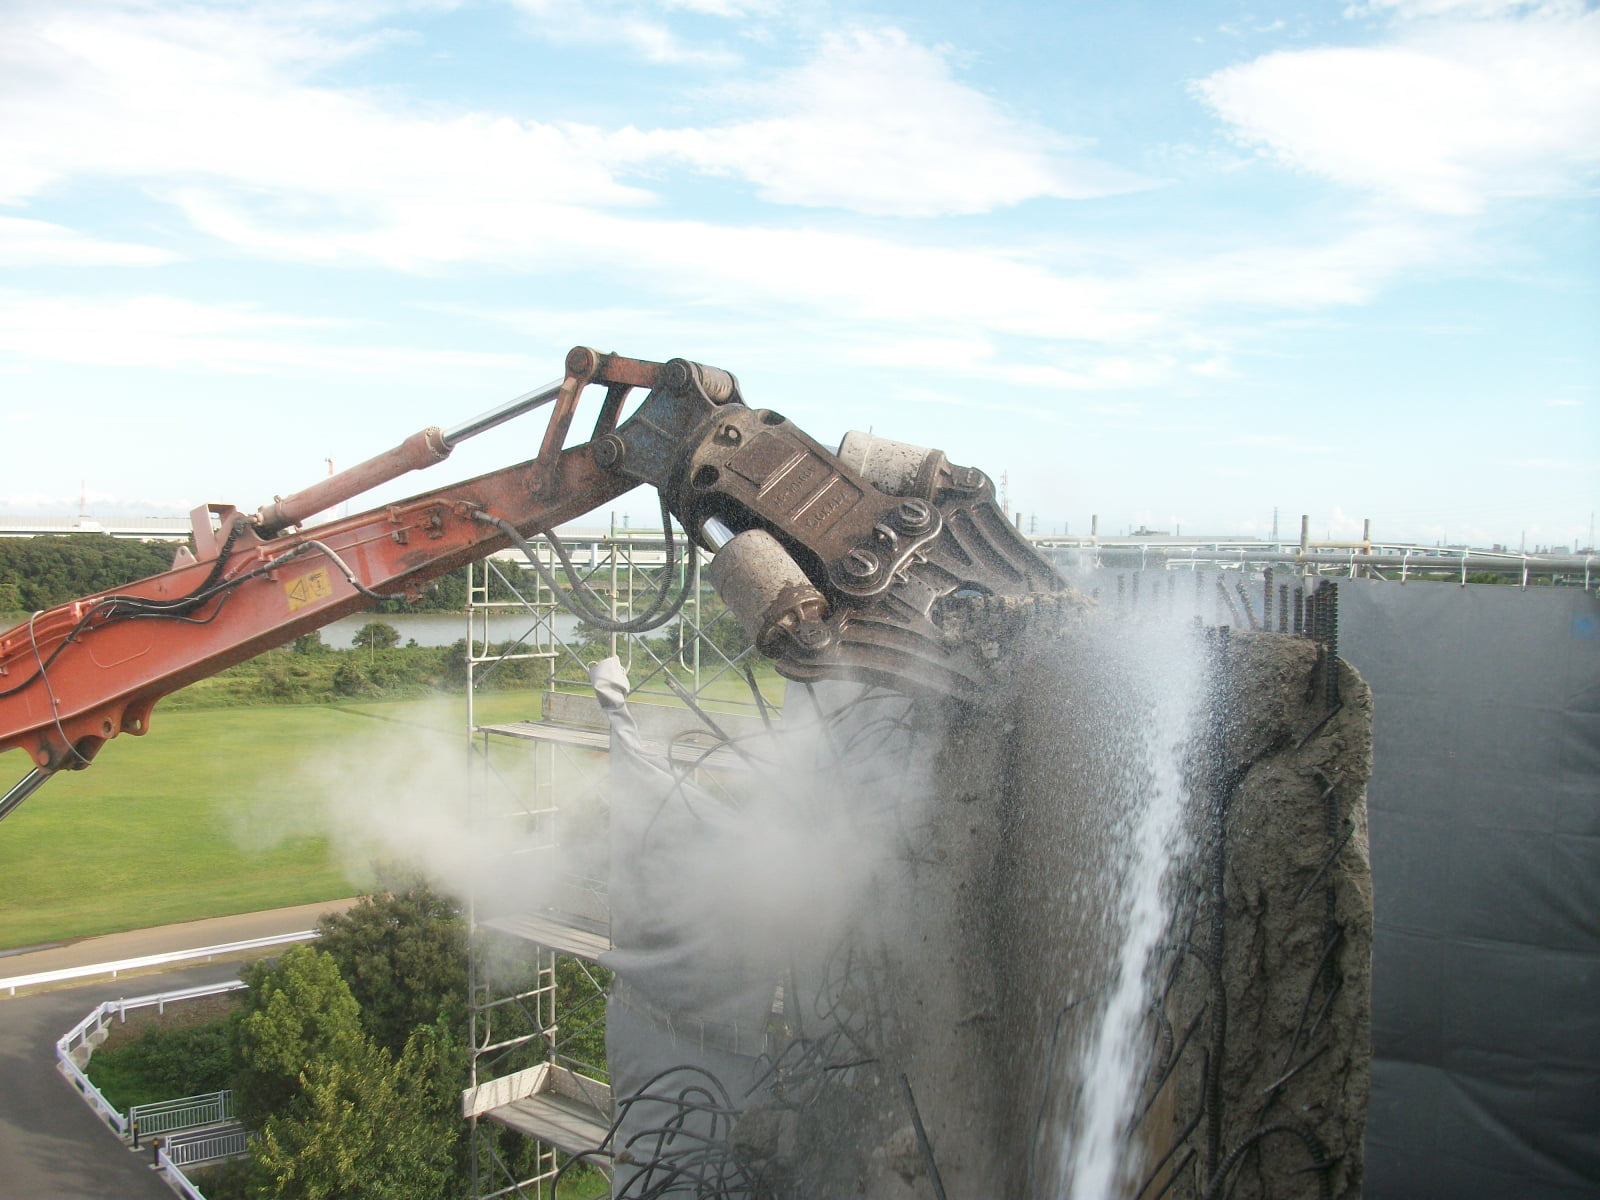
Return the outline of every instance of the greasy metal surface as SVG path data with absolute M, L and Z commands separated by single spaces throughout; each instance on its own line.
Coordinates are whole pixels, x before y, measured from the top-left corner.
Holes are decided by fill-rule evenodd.
M 747 635 L 764 653 L 781 652 L 783 634 L 792 633 L 800 622 L 817 622 L 827 615 L 827 601 L 775 537 L 763 530 L 746 530 L 718 551 L 706 573 L 719 595 L 739 619 Z
M 886 493 L 898 496 L 918 496 L 931 500 L 938 472 L 945 464 L 943 454 L 938 451 L 857 431 L 849 431 L 842 440 L 839 449 L 840 460 Z
M 396 447 L 287 497 L 279 498 L 259 509 L 254 523 L 264 535 L 274 534 L 411 471 L 426 468 L 448 457 L 453 445 L 437 427 L 430 427 L 412 435 Z

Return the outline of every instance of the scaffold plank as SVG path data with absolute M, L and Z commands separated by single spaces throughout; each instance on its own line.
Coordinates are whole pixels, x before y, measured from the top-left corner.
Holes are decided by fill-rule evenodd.
M 597 1150 L 610 1125 L 597 1110 L 570 1098 L 553 1094 L 541 1094 L 489 1111 L 487 1118 L 570 1154 L 576 1154 Z
M 569 1154 L 597 1151 L 608 1135 L 611 1121 L 611 1093 L 608 1085 L 552 1063 L 542 1063 L 533 1068 L 482 1085 L 463 1094 L 463 1115 L 480 1115 Z
M 567 914 L 547 912 L 525 913 L 480 920 L 478 925 L 566 954 L 592 962 L 612 949 L 611 937 L 598 924 Z
M 609 735 L 607 731 L 542 721 L 538 722 L 518 722 L 478 726 L 478 732 L 525 740 L 552 743 L 604 752 L 609 751 Z M 645 740 L 641 743 L 647 753 L 657 757 L 670 757 L 672 761 L 724 771 L 744 766 L 743 760 L 736 752 L 704 742 L 677 740 L 669 742 Z

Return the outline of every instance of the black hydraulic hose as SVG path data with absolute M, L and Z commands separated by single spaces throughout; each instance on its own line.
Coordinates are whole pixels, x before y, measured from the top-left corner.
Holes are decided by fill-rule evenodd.
M 47 656 L 41 656 L 36 641 L 34 647 L 38 668 L 35 673 L 12 687 L 0 691 L 0 699 L 8 698 L 43 680 L 48 684 L 47 672 L 64 650 L 82 634 L 119 621 L 142 619 L 172 620 L 195 625 L 210 624 L 220 614 L 228 596 L 243 583 L 267 574 L 295 558 L 315 549 L 327 556 L 360 595 L 375 601 L 399 598 L 394 594 L 386 595 L 367 588 L 335 551 L 320 541 L 307 540 L 251 570 L 219 582 L 228 549 L 245 525 L 242 521 L 235 524 L 206 580 L 188 595 L 172 601 L 154 601 L 127 595 L 106 595 L 91 607 Z M 190 615 L 211 599 L 219 596 L 223 599 L 207 617 L 195 617 Z M 31 637 L 34 622 L 39 614 L 35 613 L 29 624 Z
M 570 590 L 557 584 L 553 571 L 546 566 L 533 546 L 507 521 L 483 512 L 476 514 L 476 519 L 499 530 L 519 549 L 565 607 L 587 623 L 606 633 L 633 634 L 653 631 L 673 620 L 681 611 L 693 587 L 691 574 L 686 570 L 683 584 L 675 600 L 668 604 L 672 572 L 678 563 L 670 516 L 662 503 L 668 559 L 655 600 L 643 614 L 627 620 L 615 620 L 599 607 L 601 601 L 579 583 L 575 568 L 561 541 L 551 531 L 545 534 L 574 585 Z

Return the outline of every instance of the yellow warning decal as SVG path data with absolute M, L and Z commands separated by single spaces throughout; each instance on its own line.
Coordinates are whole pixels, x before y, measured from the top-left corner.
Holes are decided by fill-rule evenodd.
M 294 611 L 328 597 L 332 594 L 330 575 L 326 568 L 320 568 L 303 576 L 286 581 L 284 585 L 290 611 Z

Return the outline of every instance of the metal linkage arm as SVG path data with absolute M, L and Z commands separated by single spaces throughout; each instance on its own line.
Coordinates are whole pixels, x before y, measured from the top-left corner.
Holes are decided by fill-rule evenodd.
M 426 582 L 508 546 L 508 535 L 481 519 L 485 513 L 529 536 L 590 512 L 635 486 L 635 481 L 597 467 L 590 443 L 563 449 L 562 442 L 580 391 L 591 381 L 609 388 L 596 433 L 609 432 L 634 381 L 650 383 L 655 365 L 575 351 L 579 368 L 553 389 L 542 389 L 451 431 L 468 437 L 547 397 L 558 403 L 538 458 L 307 530 L 281 524 L 286 513 L 304 519 L 304 504 L 272 509 L 272 519 L 250 519 L 230 506 L 211 505 L 194 512 L 194 545 L 169 572 L 41 612 L 0 637 L 0 751 L 21 747 L 35 769 L 6 795 L 1 817 L 56 770 L 86 767 L 106 740 L 121 733 L 144 734 L 154 705 L 169 693 L 395 594 L 414 598 Z M 392 452 L 365 463 L 405 463 L 406 456 Z M 330 492 L 323 491 L 309 502 L 326 506 Z M 367 487 L 376 473 L 357 468 Z

